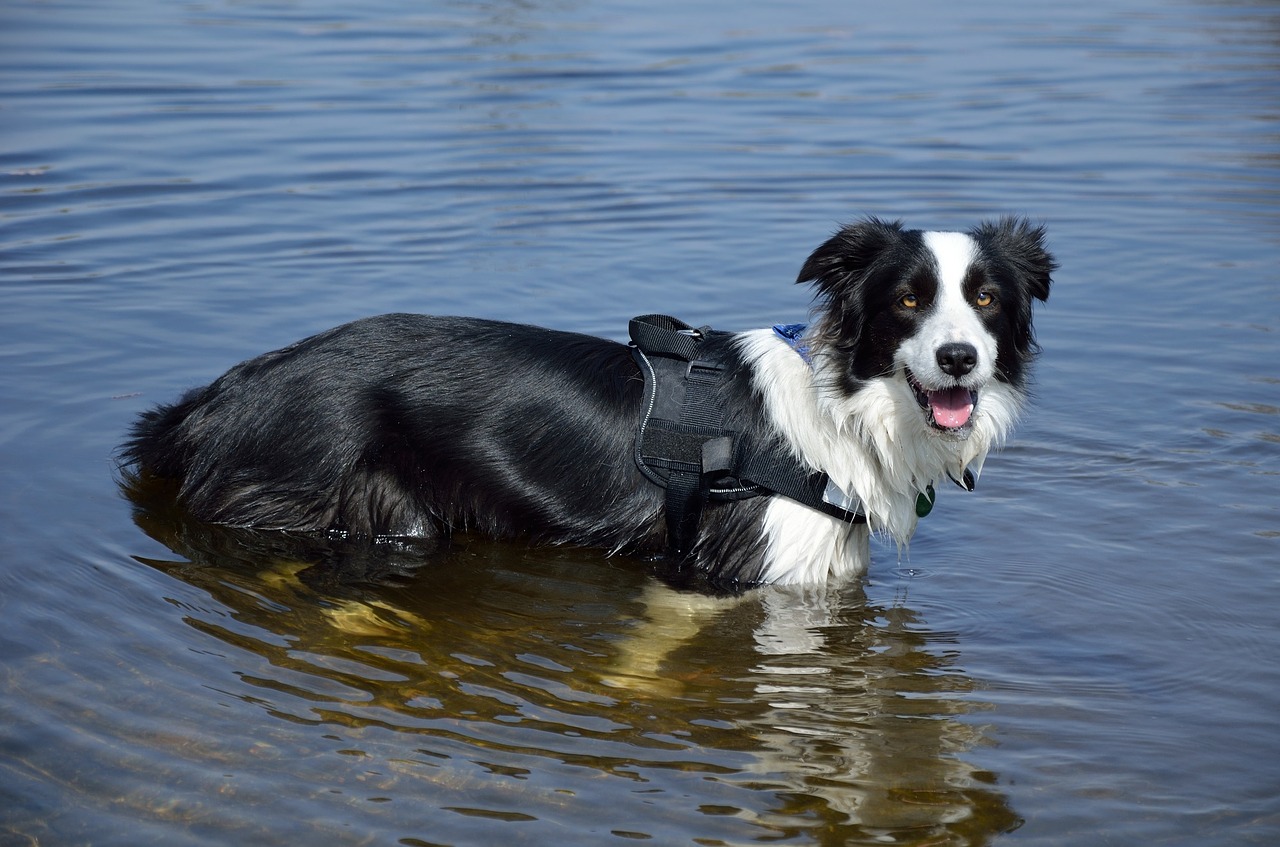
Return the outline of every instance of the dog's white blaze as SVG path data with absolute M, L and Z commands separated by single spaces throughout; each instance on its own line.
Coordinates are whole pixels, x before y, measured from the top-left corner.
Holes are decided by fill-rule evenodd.
M 967 301 L 963 288 L 964 279 L 978 249 L 976 242 L 968 234 L 953 232 L 927 232 L 923 234 L 924 244 L 934 255 L 938 270 L 939 284 L 935 299 L 920 330 L 902 344 L 896 356 L 898 364 L 908 366 L 926 388 L 941 388 L 959 384 L 972 388 L 984 384 L 994 376 L 997 351 L 995 338 L 986 330 L 973 306 Z M 938 364 L 936 353 L 943 345 L 956 342 L 970 343 L 978 352 L 978 366 L 958 380 L 943 372 Z

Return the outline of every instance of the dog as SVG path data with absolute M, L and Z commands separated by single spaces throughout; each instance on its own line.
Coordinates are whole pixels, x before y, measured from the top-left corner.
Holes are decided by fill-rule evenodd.
M 211 384 L 140 415 L 121 453 L 126 474 L 176 480 L 178 501 L 196 520 L 217 524 L 353 537 L 443 539 L 458 531 L 671 559 L 676 570 L 717 586 L 844 582 L 866 571 L 872 532 L 906 545 L 934 499 L 934 486 L 948 479 L 972 491 L 988 452 L 1006 437 L 1026 404 L 1030 364 L 1038 351 L 1031 326 L 1033 301 L 1046 301 L 1056 263 L 1045 247 L 1045 230 L 1021 218 L 1003 218 L 960 232 L 908 230 L 898 222 L 868 218 L 841 228 L 806 259 L 797 279 L 816 290 L 812 323 L 738 332 L 688 331 L 723 376 L 711 389 L 722 426 L 738 444 L 759 444 L 825 480 L 848 512 L 842 516 L 749 483 L 730 499 L 714 499 L 701 486 L 685 548 L 672 545 L 671 499 L 637 459 L 637 431 L 646 409 L 646 358 L 622 343 L 581 334 L 474 318 L 394 314 L 356 320 L 237 365 Z

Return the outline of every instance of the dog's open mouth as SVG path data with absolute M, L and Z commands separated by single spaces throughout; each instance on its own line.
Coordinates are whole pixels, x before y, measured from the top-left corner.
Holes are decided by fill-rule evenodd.
M 910 370 L 906 368 L 906 376 L 908 383 L 914 391 L 917 402 L 926 413 L 930 424 L 937 429 L 949 432 L 959 432 L 969 425 L 978 397 L 977 392 L 961 386 L 933 390 L 925 389 Z

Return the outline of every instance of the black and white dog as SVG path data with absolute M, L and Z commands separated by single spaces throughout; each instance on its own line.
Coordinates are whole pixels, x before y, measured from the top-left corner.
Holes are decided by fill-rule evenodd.
M 628 346 L 599 338 L 489 320 L 399 314 L 357 320 L 238 365 L 208 386 L 142 415 L 122 453 L 132 473 L 178 480 L 181 505 L 198 520 L 239 526 L 381 537 L 442 537 L 455 530 L 636 553 L 662 553 L 667 543 L 664 492 L 637 469 L 634 449 L 645 381 Z M 801 583 L 845 579 L 867 568 L 869 532 L 881 532 L 904 545 L 915 531 L 921 494 L 947 478 L 971 489 L 989 450 L 1009 432 L 1025 402 L 1028 367 L 1033 356 L 1032 303 L 1047 298 L 1055 262 L 1044 247 L 1044 231 L 1018 218 L 983 224 L 966 233 L 906 230 L 899 224 L 870 219 L 845 227 L 808 257 L 797 281 L 814 283 L 817 299 L 813 323 L 801 333 L 764 329 L 716 336 L 732 376 L 718 388 L 728 424 L 759 442 L 778 441 L 806 468 L 822 472 L 859 506 L 867 522 L 847 522 L 780 495 L 707 503 L 682 567 L 720 584 Z

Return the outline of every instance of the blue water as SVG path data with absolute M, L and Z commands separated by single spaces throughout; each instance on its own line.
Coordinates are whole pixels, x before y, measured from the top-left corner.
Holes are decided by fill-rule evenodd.
M 928 3 L 412 2 L 12 2 L 0 7 L 0 843 L 25 844 L 604 844 L 1271 844 L 1280 839 L 1280 278 L 1280 11 L 1273 3 L 1178 0 Z M 729 330 L 805 319 L 809 294 L 792 284 L 803 258 L 840 223 L 871 213 L 927 228 L 962 228 L 1003 212 L 1043 221 L 1062 267 L 1037 326 L 1043 349 L 1032 412 L 973 493 L 946 491 L 907 552 L 881 545 L 866 583 L 828 594 L 764 590 L 736 602 L 671 594 L 638 562 L 463 539 L 448 557 L 390 583 L 352 584 L 317 578 L 319 552 L 183 524 L 164 512 L 135 513 L 119 491 L 112 454 L 134 416 L 248 357 L 360 315 L 402 310 L 514 319 L 623 338 L 628 317 L 657 310 Z M 376 555 L 413 565 L 412 549 Z

